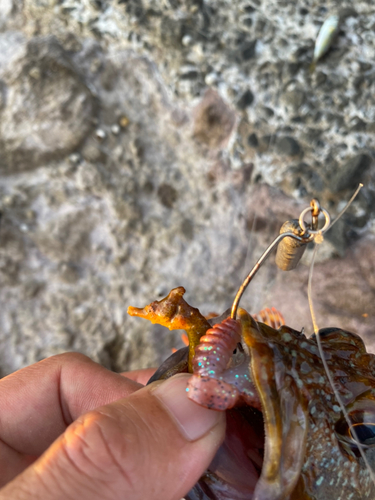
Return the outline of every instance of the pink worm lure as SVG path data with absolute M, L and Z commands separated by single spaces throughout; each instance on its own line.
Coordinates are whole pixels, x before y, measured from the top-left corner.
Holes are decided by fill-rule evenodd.
M 241 341 L 242 328 L 241 321 L 229 318 L 207 330 L 200 340 L 200 344 L 196 347 L 192 366 L 194 375 L 189 380 L 187 390 L 189 398 L 202 406 L 222 411 L 232 408 L 242 402 L 256 408 L 261 409 L 260 401 L 249 374 L 249 357 L 242 353 L 237 363 L 233 363 L 233 352 Z M 265 308 L 253 317 L 256 321 L 263 322 L 276 329 L 280 328 L 285 322 L 281 313 L 274 308 Z
M 248 356 L 242 355 L 242 362 L 238 365 L 231 368 L 230 363 L 233 353 L 241 339 L 241 321 L 228 318 L 207 331 L 200 339 L 200 343 L 195 349 L 195 354 L 193 362 L 193 375 L 189 380 L 187 388 L 188 397 L 202 406 L 222 411 L 233 407 L 239 403 L 241 399 L 247 404 L 260 409 L 260 402 L 250 378 L 249 371 Z

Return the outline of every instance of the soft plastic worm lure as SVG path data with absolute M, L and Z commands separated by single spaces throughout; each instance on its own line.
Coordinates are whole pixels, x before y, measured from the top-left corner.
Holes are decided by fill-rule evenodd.
M 235 366 L 229 365 L 232 358 L 233 352 L 241 341 L 242 331 L 241 321 L 228 318 L 207 331 L 205 335 L 201 337 L 200 343 L 195 349 L 195 356 L 193 362 L 193 376 L 189 379 L 187 390 L 189 398 L 206 407 L 221 410 L 229 409 L 237 405 L 240 399 L 252 406 L 260 409 L 260 402 L 249 375 L 248 365 L 245 361 L 245 357 L 239 352 L 239 359 Z
M 242 350 L 241 340 L 242 336 L 242 328 L 241 321 L 228 318 L 206 331 L 205 335 L 200 338 L 200 343 L 195 349 L 195 356 L 192 364 L 193 375 L 189 381 L 187 390 L 190 398 L 203 406 L 220 410 L 225 410 L 234 407 L 241 401 L 260 410 L 260 401 L 249 376 L 248 361 Z M 273 328 L 277 329 L 286 324 L 282 314 L 274 308 L 266 308 L 252 316 L 256 321 L 264 323 Z M 233 353 L 239 346 L 239 351 L 236 355 L 236 361 L 233 360 Z M 247 312 L 241 309 L 241 315 L 247 317 Z

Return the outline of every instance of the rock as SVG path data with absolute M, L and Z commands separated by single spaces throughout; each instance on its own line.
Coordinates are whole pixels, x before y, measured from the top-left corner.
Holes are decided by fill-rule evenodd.
M 278 153 L 285 155 L 291 156 L 295 156 L 299 154 L 301 150 L 299 143 L 293 138 L 288 136 L 283 136 L 285 137 L 278 137 L 276 140 L 276 149 Z
M 254 100 L 254 96 L 252 92 L 248 89 L 241 95 L 241 96 L 237 102 L 237 107 L 242 110 L 245 109 L 252 104 Z
M 295 88 L 292 90 L 290 90 L 285 93 L 283 97 L 285 102 L 289 105 L 296 111 L 300 108 L 305 101 L 305 94 L 301 89 Z
M 219 95 L 214 90 L 208 89 L 203 98 L 195 110 L 194 136 L 199 142 L 203 143 L 209 147 L 215 149 L 223 146 L 229 139 L 235 124 L 235 114 Z
M 185 285 L 187 301 L 205 312 L 226 310 L 245 274 L 277 234 L 284 220 L 297 217 L 315 195 L 334 217 L 350 195 L 331 185 L 356 187 L 359 177 L 367 184 L 342 221 L 319 248 L 313 283 L 319 325 L 344 327 L 369 337 L 374 319 L 372 229 L 375 217 L 374 167 L 356 159 L 354 168 L 342 168 L 348 160 L 375 152 L 373 100 L 375 77 L 372 28 L 375 18 L 365 0 L 356 0 L 357 16 L 345 20 L 335 48 L 317 64 L 315 74 L 309 72 L 315 36 L 329 7 L 321 0 L 297 6 L 285 0 L 268 5 L 260 0 L 118 1 L 0 0 L 0 209 L 3 214 L 0 229 L 0 369 L 2 375 L 53 354 L 74 349 L 117 371 L 158 365 L 180 343 L 180 335 L 126 316 L 127 305 L 141 306 L 165 295 L 175 286 Z M 254 313 L 265 305 L 279 307 L 291 327 L 312 329 L 306 294 L 308 250 L 296 273 L 278 273 L 271 257 L 257 274 L 257 285 L 244 296 L 242 306 Z
M 90 130 L 95 110 L 95 100 L 78 69 L 54 37 L 30 40 L 27 44 L 21 37 L 15 38 L 14 34 L 1 34 L 0 46 L 13 43 L 13 53 L 18 54 L 15 60 L 0 60 L 0 77 L 3 83 L 7 87 L 5 104 L 0 111 L 0 171 L 7 173 L 14 173 L 21 170 L 27 170 L 35 168 L 46 162 L 60 158 L 74 151 L 82 142 Z
M 172 186 L 168 184 L 163 184 L 159 187 L 158 192 L 158 196 L 161 202 L 164 206 L 168 208 L 172 208 L 174 204 L 178 197 L 178 195 L 176 189 Z
M 333 192 L 339 192 L 346 189 L 355 189 L 361 181 L 365 173 L 373 162 L 372 158 L 369 155 L 361 153 L 347 160 L 333 175 L 330 187 Z

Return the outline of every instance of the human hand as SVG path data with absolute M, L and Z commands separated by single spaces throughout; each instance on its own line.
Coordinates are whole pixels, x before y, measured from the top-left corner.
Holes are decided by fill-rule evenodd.
M 49 358 L 0 380 L 0 489 L 0 499 L 15 500 L 43 499 L 138 500 L 178 500 L 186 494 L 209 465 L 224 437 L 225 427 L 225 414 L 200 407 L 186 397 L 186 374 L 178 375 L 164 382 L 143 387 L 150 375 L 150 371 L 140 371 L 127 374 L 127 378 L 109 371 L 80 354 L 69 353 Z

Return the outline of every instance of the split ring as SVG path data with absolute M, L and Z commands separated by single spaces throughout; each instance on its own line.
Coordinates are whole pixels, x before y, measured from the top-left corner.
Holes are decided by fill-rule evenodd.
M 330 226 L 331 220 L 329 213 L 323 207 L 319 210 L 324 214 L 325 218 L 325 223 L 323 227 L 321 229 L 317 230 L 308 229 L 306 226 L 304 219 L 305 215 L 309 212 L 313 212 L 315 208 L 310 206 L 303 210 L 300 215 L 299 220 L 299 224 L 304 233 L 315 234 L 319 234 L 323 233 L 328 230 L 329 226 Z

